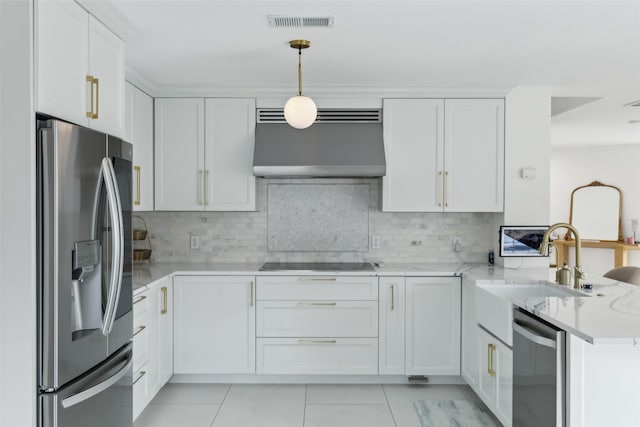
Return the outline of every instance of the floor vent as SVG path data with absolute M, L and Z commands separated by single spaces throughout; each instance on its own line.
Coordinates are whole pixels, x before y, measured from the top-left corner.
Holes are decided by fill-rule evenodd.
M 378 109 L 319 109 L 315 123 L 382 123 L 382 110 Z M 283 109 L 258 109 L 257 114 L 257 123 L 286 123 Z
M 330 16 L 315 16 L 317 17 L 309 16 L 310 17 L 292 16 L 270 15 L 268 17 L 269 27 L 274 28 L 332 28 L 334 24 L 334 17 Z

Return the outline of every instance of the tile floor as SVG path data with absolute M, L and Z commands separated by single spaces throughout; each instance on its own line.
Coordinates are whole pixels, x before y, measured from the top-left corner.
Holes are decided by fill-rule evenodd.
M 416 400 L 480 400 L 468 386 L 446 385 L 366 385 L 300 384 L 186 384 L 170 383 L 163 388 L 136 421 L 134 427 L 349 427 L 422 427 L 412 403 Z

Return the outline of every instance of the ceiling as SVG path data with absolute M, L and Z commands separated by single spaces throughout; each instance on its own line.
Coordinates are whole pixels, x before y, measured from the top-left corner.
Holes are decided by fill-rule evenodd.
M 140 32 L 126 44 L 126 61 L 131 73 L 142 76 L 156 94 L 232 89 L 260 93 L 294 94 L 296 90 L 297 52 L 287 46 L 290 39 L 304 38 L 311 40 L 311 47 L 302 54 L 304 92 L 313 97 L 330 90 L 356 93 L 370 89 L 427 93 L 431 91 L 469 93 L 488 91 L 506 93 L 514 86 L 550 86 L 554 97 L 595 97 L 600 99 L 556 115 L 552 119 L 552 142 L 557 145 L 582 144 L 640 143 L 640 124 L 630 125 L 627 121 L 640 119 L 640 107 L 621 107 L 640 98 L 640 0 L 627 1 L 545 0 L 457 1 L 352 0 L 342 1 L 303 0 L 289 1 L 227 1 L 111 0 Z M 334 16 L 334 28 L 269 28 L 267 15 L 314 16 Z

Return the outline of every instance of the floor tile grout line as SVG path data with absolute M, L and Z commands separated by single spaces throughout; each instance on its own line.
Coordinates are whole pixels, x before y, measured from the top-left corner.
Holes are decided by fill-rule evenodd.
M 305 384 L 305 394 L 303 412 L 302 427 L 304 427 L 306 422 L 306 412 L 307 404 L 308 388 L 308 384 Z
M 222 400 L 222 402 L 220 402 L 218 409 L 213 419 L 210 424 L 210 427 L 213 427 L 213 425 L 222 408 L 222 407 L 226 400 L 230 392 L 232 386 L 231 382 L 228 386 L 227 390 Z
M 386 389 L 384 384 L 381 384 L 381 385 L 385 399 L 387 403 L 388 408 L 392 418 L 395 427 L 396 426 L 397 427 L 397 423 L 388 397 Z

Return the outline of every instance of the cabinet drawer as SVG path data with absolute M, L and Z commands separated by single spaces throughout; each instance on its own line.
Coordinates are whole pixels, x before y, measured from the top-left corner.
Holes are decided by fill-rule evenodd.
M 262 337 L 378 337 L 378 303 L 373 301 L 257 301 L 257 336 Z
M 148 329 L 146 325 L 142 324 L 134 327 L 133 346 L 133 367 L 134 371 L 135 371 L 147 362 L 149 358 L 149 340 Z
M 135 420 L 144 409 L 147 403 L 149 393 L 148 386 L 148 377 L 146 367 L 143 367 L 137 370 L 134 370 L 133 379 L 133 420 Z
M 286 338 L 257 338 L 257 373 L 274 374 L 378 374 L 378 340 L 374 338 L 324 338 L 320 339 Z
M 257 277 L 257 300 L 264 300 L 338 300 L 378 300 L 377 277 L 373 276 L 350 276 L 318 275 L 316 276 L 269 276 Z

